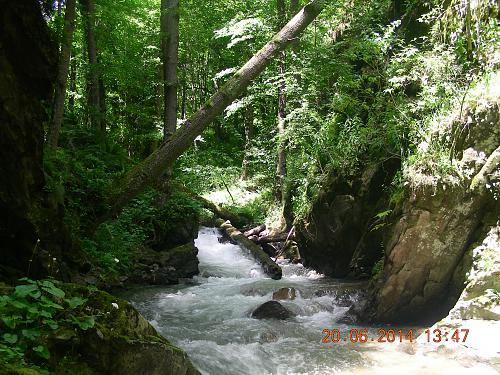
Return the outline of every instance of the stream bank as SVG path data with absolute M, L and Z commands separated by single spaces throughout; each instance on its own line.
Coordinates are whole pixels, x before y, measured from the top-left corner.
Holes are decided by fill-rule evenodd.
M 347 374 L 380 373 L 441 374 L 455 372 L 467 374 L 496 374 L 495 370 L 487 360 L 461 354 L 463 359 L 456 361 L 457 350 L 435 351 L 426 344 L 404 342 L 400 343 L 356 342 L 323 343 L 324 329 L 338 329 L 344 333 L 356 330 L 366 329 L 371 338 L 377 338 L 379 327 L 345 323 L 351 306 L 360 304 L 366 295 L 366 282 L 347 282 L 327 277 L 303 266 L 285 261 L 279 262 L 283 272 L 282 280 L 273 280 L 264 274 L 260 266 L 236 245 L 218 242 L 219 233 L 217 229 L 201 228 L 197 241 L 200 275 L 177 285 L 133 289 L 124 294 L 161 334 L 186 351 L 201 373 L 214 375 L 235 374 Z M 280 303 L 296 316 L 283 320 L 268 319 L 260 320 L 251 318 L 252 312 L 265 302 L 279 298 Z M 413 326 L 417 336 L 424 329 Z M 400 327 L 406 330 L 412 327 Z

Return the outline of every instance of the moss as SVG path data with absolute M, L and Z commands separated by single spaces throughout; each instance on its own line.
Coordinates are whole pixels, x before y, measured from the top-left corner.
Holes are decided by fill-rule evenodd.
M 0 364 L 0 373 L 4 375 L 42 375 L 42 373 L 35 369 L 26 367 L 20 367 L 12 365 Z

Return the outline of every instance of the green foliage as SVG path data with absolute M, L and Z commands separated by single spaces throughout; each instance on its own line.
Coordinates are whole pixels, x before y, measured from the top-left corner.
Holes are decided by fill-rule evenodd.
M 375 278 L 381 275 L 381 271 L 382 272 L 384 268 L 385 259 L 383 256 L 381 259 L 376 262 L 372 269 L 372 278 Z
M 0 364 L 14 364 L 22 366 L 35 363 L 44 368 L 51 356 L 48 340 L 63 330 L 86 330 L 93 327 L 95 322 L 94 317 L 86 314 L 84 307 L 87 299 L 76 296 L 66 298 L 66 293 L 58 287 L 54 280 L 39 280 L 35 281 L 27 278 L 19 280 L 24 283 L 16 286 L 11 293 L 0 295 L 0 326 L 2 334 L 0 336 Z
M 116 220 L 108 221 L 100 225 L 92 239 L 88 238 L 84 239 L 83 245 L 86 251 L 103 269 L 105 273 L 116 274 L 126 272 L 132 259 L 133 251 L 144 242 L 153 233 L 152 218 L 157 214 L 153 204 L 156 194 L 155 190 L 150 190 L 132 201 L 120 214 Z

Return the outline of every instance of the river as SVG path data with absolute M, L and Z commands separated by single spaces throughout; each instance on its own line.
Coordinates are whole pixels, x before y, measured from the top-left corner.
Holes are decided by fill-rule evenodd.
M 494 374 L 498 372 L 482 362 L 458 359 L 452 356 L 419 350 L 405 338 L 402 343 L 397 336 L 394 342 L 377 343 L 379 326 L 368 329 L 366 342 L 351 342 L 349 334 L 366 328 L 339 323 L 350 305 L 359 303 L 361 283 L 347 283 L 326 277 L 299 265 L 282 263 L 283 279 L 276 281 L 263 274 L 258 264 L 236 245 L 219 243 L 217 229 L 201 228 L 197 241 L 200 275 L 179 285 L 145 288 L 129 291 L 126 296 L 163 336 L 186 351 L 199 370 L 204 374 L 216 375 L 235 374 L 261 375 L 268 374 L 419 374 Z M 296 289 L 296 299 L 279 301 L 297 316 L 287 320 L 259 320 L 251 318 L 251 312 L 261 304 L 272 299 L 273 292 L 285 287 Z M 336 343 L 323 343 L 324 329 L 339 329 L 340 341 Z M 410 328 L 402 328 L 404 337 Z

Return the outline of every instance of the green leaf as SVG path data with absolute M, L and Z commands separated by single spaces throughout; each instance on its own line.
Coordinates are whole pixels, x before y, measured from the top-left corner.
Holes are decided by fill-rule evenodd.
M 42 289 L 48 293 L 56 297 L 60 298 L 64 298 L 65 294 L 65 292 L 53 285 L 55 284 L 52 283 L 47 281 L 43 281 L 45 282 L 42 282 Z
M 35 352 L 41 357 L 45 359 L 49 359 L 50 357 L 50 353 L 47 347 L 43 345 L 39 345 L 35 347 L 33 347 L 33 351 Z
M 88 316 L 81 319 L 80 319 L 73 317 L 73 320 L 76 325 L 81 329 L 84 330 L 86 330 L 93 327 L 95 324 L 95 320 L 93 316 Z
M 2 336 L 4 340 L 5 341 L 11 344 L 13 344 L 17 342 L 18 340 L 18 336 L 15 334 L 6 333 L 2 335 Z
M 77 307 L 82 305 L 87 302 L 87 299 L 84 299 L 80 297 L 73 297 L 65 300 L 68 304 L 71 309 L 73 309 Z
M 25 302 L 17 300 L 12 300 L 11 299 L 10 304 L 18 309 L 25 310 L 29 309 L 31 306 L 31 305 Z
M 40 332 L 36 330 L 28 329 L 23 329 L 21 332 L 24 337 L 30 340 L 32 340 L 39 336 L 40 334 Z
M 29 285 L 20 285 L 16 286 L 15 291 L 15 295 L 19 297 L 23 297 L 23 298 L 38 290 L 38 286 L 36 285 L 31 284 Z
M 11 316 L 7 316 L 2 318 L 3 322 L 7 325 L 6 326 L 12 329 L 16 328 L 17 320 L 15 317 Z

